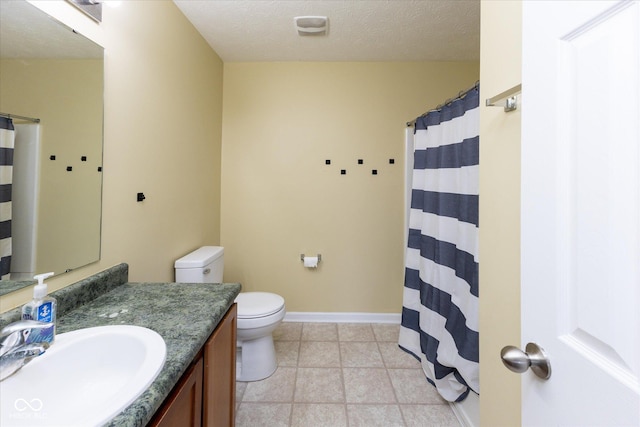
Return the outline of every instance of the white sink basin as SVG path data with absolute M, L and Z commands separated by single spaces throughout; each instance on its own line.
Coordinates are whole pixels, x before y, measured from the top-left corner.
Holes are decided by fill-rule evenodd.
M 42 355 L 33 360 L 13 375 L 0 383 L 0 423 L 1 427 L 18 426 L 93 426 L 106 423 L 129 405 L 146 390 L 159 373 L 165 362 L 166 346 L 162 337 L 151 329 L 126 325 L 88 328 L 57 335 L 55 343 Z

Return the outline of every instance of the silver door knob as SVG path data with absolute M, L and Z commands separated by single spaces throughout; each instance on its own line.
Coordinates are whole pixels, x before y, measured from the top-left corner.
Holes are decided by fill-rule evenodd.
M 501 351 L 501 357 L 504 365 L 513 372 L 520 373 L 525 373 L 530 367 L 534 374 L 543 379 L 549 379 L 551 375 L 551 367 L 549 359 L 543 349 L 534 343 L 527 343 L 525 351 L 513 346 L 506 346 Z

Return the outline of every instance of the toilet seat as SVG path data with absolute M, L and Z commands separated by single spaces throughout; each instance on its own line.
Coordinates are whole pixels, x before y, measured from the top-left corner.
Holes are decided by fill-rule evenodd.
M 242 292 L 236 297 L 235 301 L 237 304 L 237 315 L 238 319 L 256 319 L 270 316 L 282 310 L 284 306 L 284 299 L 279 295 L 266 292 Z

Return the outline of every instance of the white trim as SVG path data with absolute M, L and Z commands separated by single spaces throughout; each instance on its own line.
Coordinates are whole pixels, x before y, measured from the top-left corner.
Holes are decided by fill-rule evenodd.
M 466 399 L 461 402 L 454 403 L 450 403 L 450 406 L 456 417 L 462 426 L 467 427 L 480 427 L 480 419 L 479 396 L 471 391 Z
M 370 313 L 348 312 L 287 312 L 283 320 L 285 322 L 307 322 L 330 323 L 379 323 L 400 324 L 401 318 L 401 313 Z

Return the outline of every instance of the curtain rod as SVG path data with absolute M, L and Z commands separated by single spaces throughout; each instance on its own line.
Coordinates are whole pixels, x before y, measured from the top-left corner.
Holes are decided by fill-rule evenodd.
M 40 119 L 38 118 L 34 118 L 23 116 L 5 113 L 0 113 L 0 117 L 3 117 L 11 119 L 15 118 L 16 119 L 30 121 L 36 123 L 40 123 Z
M 460 91 L 456 97 L 448 99 L 434 108 L 424 113 L 417 118 L 419 118 L 427 115 L 428 113 L 441 110 L 444 106 L 448 105 L 456 100 L 464 98 L 468 92 L 479 87 L 479 81 L 476 81 L 472 86 L 464 90 Z M 414 126 L 417 119 L 412 120 L 406 123 L 407 127 Z

